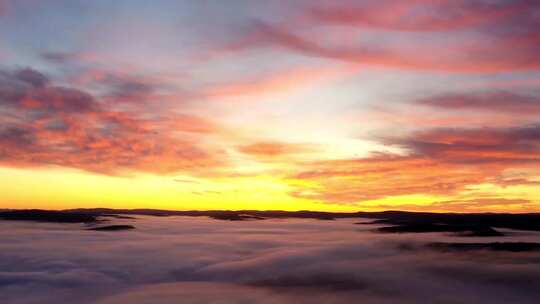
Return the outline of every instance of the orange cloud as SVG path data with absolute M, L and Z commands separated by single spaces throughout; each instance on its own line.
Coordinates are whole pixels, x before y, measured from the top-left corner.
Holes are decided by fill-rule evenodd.
M 418 131 L 406 136 L 383 139 L 387 145 L 398 145 L 409 153 L 405 156 L 383 154 L 366 158 L 308 162 L 300 166 L 301 170 L 289 177 L 293 180 L 302 181 L 310 181 L 309 186 L 301 187 L 291 194 L 295 196 L 330 202 L 356 202 L 400 195 L 420 194 L 443 195 L 454 195 L 470 186 L 485 183 L 508 185 L 508 180 L 501 177 L 508 170 L 529 170 L 540 167 L 540 126 L 500 129 L 437 129 Z M 533 173 L 520 181 L 524 185 L 535 182 Z
M 157 112 L 151 117 L 145 116 L 143 105 L 133 111 L 125 110 L 114 110 L 111 105 L 88 93 L 74 88 L 58 87 L 44 84 L 40 79 L 37 72 L 31 74 L 18 71 L 14 73 L 4 72 L 0 85 L 0 94 L 3 107 L 8 107 L 13 116 L 0 127 L 0 157 L 2 165 L 27 167 L 31 166 L 54 165 L 69 167 L 109 174 L 115 174 L 125 171 L 142 171 L 160 173 L 167 173 L 185 170 L 195 172 L 222 165 L 224 160 L 224 154 L 213 148 L 202 144 L 199 137 L 185 135 L 210 133 L 217 129 L 216 125 L 200 117 L 184 114 L 161 116 Z
M 400 195 L 419 194 L 434 194 L 438 195 L 455 193 L 468 185 L 476 184 L 488 180 L 490 176 L 489 172 L 483 172 L 470 167 L 453 164 L 448 164 L 429 159 L 418 157 L 377 156 L 370 158 L 316 162 L 305 164 L 303 170 L 290 177 L 294 180 L 315 182 L 315 186 L 301 187 L 292 193 L 294 196 L 319 200 L 325 202 L 349 203 Z
M 273 141 L 271 142 L 259 142 L 251 144 L 237 147 L 239 151 L 245 154 L 264 157 L 274 157 L 293 154 L 314 152 L 316 150 L 313 145 L 301 144 L 296 144 L 280 142 Z

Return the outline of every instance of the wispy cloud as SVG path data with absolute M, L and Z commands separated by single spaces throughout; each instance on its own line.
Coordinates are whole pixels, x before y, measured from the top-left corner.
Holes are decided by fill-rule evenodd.
M 513 17 L 517 14 L 525 11 L 532 4 L 525 1 L 517 1 L 510 3 L 484 3 L 480 1 L 441 1 L 407 0 L 398 2 L 386 1 L 374 2 L 356 6 L 350 2 L 345 5 L 316 6 L 309 10 L 309 16 L 318 22 L 349 26 L 355 26 L 390 30 L 427 32 L 459 30 L 478 27 L 490 23 L 498 22 L 498 19 Z

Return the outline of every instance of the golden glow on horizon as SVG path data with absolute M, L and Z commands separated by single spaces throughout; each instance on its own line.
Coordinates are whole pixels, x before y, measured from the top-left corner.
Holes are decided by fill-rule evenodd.
M 94 208 L 99 207 L 132 209 L 139 208 L 178 210 L 240 210 L 245 209 L 268 210 L 315 210 L 337 212 L 366 211 L 377 211 L 393 209 L 399 209 L 415 211 L 446 211 L 459 212 L 443 205 L 433 206 L 435 202 L 459 200 L 477 196 L 489 192 L 491 196 L 536 201 L 540 201 L 540 187 L 516 186 L 503 188 L 488 184 L 478 185 L 453 197 L 447 196 L 433 196 L 420 194 L 392 196 L 381 199 L 346 204 L 326 203 L 294 197 L 289 194 L 294 188 L 294 183 L 267 176 L 224 178 L 212 180 L 200 179 L 177 179 L 172 176 L 138 175 L 119 177 L 101 175 L 70 169 L 54 168 L 29 170 L 9 168 L 0 168 L 0 192 L 7 207 L 15 209 L 37 208 L 45 209 Z M 525 212 L 537 210 L 539 204 L 511 205 L 502 204 L 490 206 L 479 205 L 463 212 L 477 212 L 481 210 L 497 212 Z
M 290 187 L 269 177 L 236 178 L 234 182 L 225 180 L 218 182 L 203 181 L 191 182 L 177 181 L 171 176 L 140 175 L 129 177 L 115 177 L 92 174 L 75 170 L 55 169 L 36 169 L 32 171 L 20 169 L 0 168 L 0 190 L 6 203 L 9 208 L 28 208 L 57 209 L 107 207 L 112 208 L 145 208 L 179 210 L 246 209 L 288 210 L 321 209 L 320 204 L 290 197 L 286 194 Z M 339 210 L 344 208 L 329 208 Z

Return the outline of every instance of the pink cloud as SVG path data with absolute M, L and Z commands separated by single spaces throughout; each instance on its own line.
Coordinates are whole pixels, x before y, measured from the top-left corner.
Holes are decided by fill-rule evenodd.
M 525 10 L 527 6 L 519 2 L 501 5 L 459 0 L 455 1 L 442 0 L 436 1 L 417 0 L 393 1 L 386 1 L 385 0 L 360 6 L 350 5 L 334 5 L 327 7 L 314 7 L 307 13 L 316 22 L 340 25 L 357 26 L 390 30 L 427 32 L 434 31 L 444 31 L 465 29 L 485 24 L 489 22 L 495 22 L 500 18 L 510 16 Z

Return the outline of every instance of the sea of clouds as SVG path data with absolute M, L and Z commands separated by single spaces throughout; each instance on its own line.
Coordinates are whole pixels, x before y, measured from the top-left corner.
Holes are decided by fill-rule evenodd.
M 81 303 L 115 304 L 132 303 L 220 303 L 264 303 L 368 303 L 537 303 L 540 298 L 540 252 L 520 253 L 479 251 L 473 252 L 440 252 L 424 247 L 429 242 L 464 242 L 523 241 L 540 242 L 540 233 L 511 231 L 507 237 L 487 238 L 465 238 L 434 233 L 422 234 L 382 234 L 373 232 L 375 225 L 355 225 L 359 220 L 348 219 L 332 221 L 306 219 L 279 219 L 233 222 L 191 217 L 139 217 L 135 219 L 114 219 L 113 223 L 136 225 L 136 230 L 110 232 L 88 231 L 84 225 L 0 221 L 0 303 L 14 304 Z

